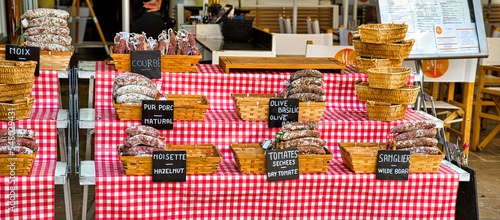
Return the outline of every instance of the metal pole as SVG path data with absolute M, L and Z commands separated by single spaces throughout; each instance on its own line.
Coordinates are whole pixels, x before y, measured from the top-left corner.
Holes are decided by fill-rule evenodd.
M 125 32 L 130 32 L 130 4 L 129 0 L 122 0 L 122 31 Z
M 349 11 L 348 12 L 349 6 L 349 0 L 343 0 L 342 6 L 343 12 L 343 24 L 344 28 L 347 28 L 348 21 L 348 17 Z
M 293 30 L 292 30 L 295 35 L 297 32 L 297 17 L 298 11 L 297 0 L 294 0 L 293 3 Z

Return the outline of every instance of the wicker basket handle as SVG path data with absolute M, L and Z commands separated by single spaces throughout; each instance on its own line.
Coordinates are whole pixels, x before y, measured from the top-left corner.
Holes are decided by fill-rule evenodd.
M 364 79 L 360 79 L 356 80 L 353 84 L 356 85 L 364 81 L 362 80 Z

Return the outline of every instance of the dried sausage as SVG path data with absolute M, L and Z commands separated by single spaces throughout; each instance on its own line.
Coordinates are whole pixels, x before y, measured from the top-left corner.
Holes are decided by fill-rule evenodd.
M 25 46 L 38 47 L 43 51 L 63 52 L 70 52 L 72 49 L 72 47 L 68 46 L 64 46 L 59 44 L 47 43 L 39 43 L 30 41 L 26 41 L 25 44 Z
M 402 133 L 399 133 L 399 134 L 395 136 L 393 140 L 397 141 L 408 140 L 420 137 L 425 137 L 434 138 L 436 135 L 437 134 L 436 129 L 432 128 L 430 129 L 422 129 L 414 130 Z
M 49 43 L 58 44 L 64 46 L 70 46 L 72 41 L 72 39 L 70 36 L 66 36 L 50 34 L 44 34 L 40 35 L 27 36 L 27 41 L 29 41 L 39 43 Z
M 33 140 L 22 138 L 15 138 L 13 142 L 18 146 L 26 147 L 34 151 L 37 151 L 38 149 L 38 144 Z M 10 140 L 8 139 L 0 139 L 0 146 L 6 146 L 10 144 L 11 144 Z
M 286 132 L 298 130 L 314 130 L 318 128 L 319 126 L 319 124 L 315 121 L 307 121 L 303 122 L 299 122 L 284 124 L 281 130 L 282 132 Z
M 326 91 L 319 86 L 315 85 L 299 85 L 301 86 L 293 87 L 288 93 L 288 95 L 291 95 L 301 93 L 313 93 L 319 95 L 324 95 Z
M 144 125 L 133 125 L 135 126 L 128 127 L 125 131 L 126 134 L 130 137 L 140 134 L 146 135 L 157 138 L 160 137 L 161 133 L 160 131 L 152 127 Z
M 116 83 L 118 87 L 120 87 L 128 85 L 139 85 L 147 87 L 152 89 L 156 89 L 154 83 L 148 78 L 142 75 L 134 73 L 123 73 L 118 75 L 114 78 L 114 82 Z
M 67 27 L 68 25 L 67 21 L 64 19 L 59 18 L 55 17 L 37 17 L 39 18 L 34 18 L 29 21 L 29 25 L 30 27 L 41 26 L 52 26 L 63 27 Z
M 418 146 L 429 146 L 433 147 L 437 146 L 438 142 L 437 139 L 431 138 L 421 137 L 423 138 L 418 138 L 407 140 L 399 141 L 395 142 L 395 145 L 396 149 L 406 148 Z
M 67 19 L 69 18 L 69 14 L 67 11 L 63 10 L 56 9 L 38 8 L 40 9 L 34 9 L 28 10 L 23 14 L 22 18 L 33 19 L 31 18 L 44 17 L 55 17 L 63 19 Z
M 147 135 L 139 134 L 134 136 L 126 138 L 124 142 L 124 143 L 127 147 L 131 147 L 135 146 L 142 145 L 160 148 L 166 148 L 166 144 L 161 140 L 158 138 L 152 137 Z
M 403 150 L 410 151 L 410 154 L 417 154 L 434 155 L 439 155 L 440 153 L 440 152 L 436 147 L 420 146 L 416 146 L 414 147 L 399 149 L 397 150 Z
M 68 36 L 70 31 L 68 27 L 64 27 L 48 26 L 41 26 L 37 27 L 32 27 L 27 29 L 24 33 L 24 35 L 28 35 L 28 36 L 32 35 L 49 34 L 54 34 L 59 35 Z
M 309 137 L 313 137 L 318 138 L 322 135 L 321 134 L 319 131 L 315 130 L 297 130 L 295 131 L 291 131 L 284 133 L 283 138 L 284 141 L 298 138 Z
M 131 147 L 123 149 L 122 154 L 122 156 L 151 156 L 153 153 L 153 151 L 163 151 L 167 149 L 154 147 L 144 146 L 133 146 L 135 147 Z
M 124 86 L 117 89 L 113 92 L 113 97 L 115 97 L 130 93 L 135 93 L 145 95 L 154 99 L 158 97 L 158 92 L 156 89 L 152 89 L 144 86 L 134 85 L 126 85 L 128 86 Z
M 121 95 L 116 98 L 116 103 L 121 104 L 130 103 L 134 103 L 141 104 L 142 102 L 142 100 L 154 100 L 154 99 L 148 96 L 140 94 L 134 93 L 126 93 L 128 94 Z
M 15 154 L 33 154 L 34 152 L 34 151 L 26 147 L 15 145 L 16 146 L 6 145 L 0 145 L 0 154 L 10 154 L 11 152 Z
M 391 128 L 390 133 L 400 133 L 409 131 L 413 130 L 422 129 L 426 129 L 435 128 L 436 124 L 432 121 L 420 121 L 418 122 L 412 122 L 404 124 Z
M 312 85 L 323 86 L 324 82 L 322 79 L 313 77 L 305 77 L 292 81 L 290 87 L 296 87 L 302 85 Z
M 290 77 L 290 81 L 292 81 L 305 77 L 323 78 L 323 74 L 320 71 L 316 70 L 309 69 L 305 69 L 293 73 Z
M 306 138 L 302 138 L 294 139 L 282 142 L 284 148 L 298 147 L 305 146 L 309 146 L 324 147 L 326 143 L 325 141 L 318 138 L 310 137 L 304 137 Z
M 9 133 L 10 131 L 12 136 L 13 134 L 15 138 L 24 138 L 32 140 L 36 140 L 34 139 L 35 135 L 35 132 L 32 130 L 19 128 L 14 130 L 5 129 L 1 129 L 0 132 L 0 138 L 3 139 L 7 138 L 11 135 Z

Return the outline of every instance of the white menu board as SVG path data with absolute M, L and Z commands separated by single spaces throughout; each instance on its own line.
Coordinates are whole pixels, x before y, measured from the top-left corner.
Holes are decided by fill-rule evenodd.
M 485 41 L 484 26 L 482 20 L 482 12 L 480 6 L 476 5 L 478 1 L 466 0 L 379 0 L 378 3 L 381 23 L 403 23 L 408 24 L 409 28 L 405 39 L 415 39 L 415 43 L 409 58 L 447 58 L 482 57 L 487 56 L 487 50 Z M 444 27 L 448 28 L 446 34 L 456 34 L 456 40 L 460 42 L 466 42 L 469 50 L 449 50 L 438 47 L 447 42 L 438 42 L 437 38 L 436 29 L 439 25 L 439 29 Z M 459 30 L 452 33 L 450 29 Z M 471 41 L 475 45 L 470 45 Z M 465 29 L 468 31 L 459 31 Z M 442 37 L 438 39 L 446 39 Z

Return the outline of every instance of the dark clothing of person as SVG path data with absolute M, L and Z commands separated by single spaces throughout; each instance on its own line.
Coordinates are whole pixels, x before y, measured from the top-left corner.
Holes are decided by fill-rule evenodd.
M 160 33 L 164 30 L 168 30 L 170 28 L 174 28 L 175 24 L 175 20 L 174 20 L 169 17 L 169 0 L 163 0 L 161 6 L 160 10 L 155 12 L 147 12 L 148 9 L 143 7 L 143 1 L 137 1 L 135 0 L 131 2 L 132 16 L 133 21 L 131 31 L 133 33 L 139 33 L 145 32 L 148 37 L 157 38 Z

